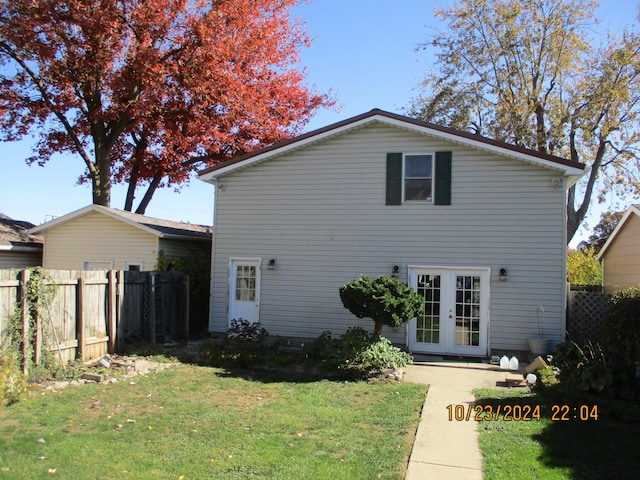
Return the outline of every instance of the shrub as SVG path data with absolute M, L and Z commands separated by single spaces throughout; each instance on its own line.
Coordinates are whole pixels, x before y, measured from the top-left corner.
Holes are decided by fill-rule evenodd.
M 610 307 L 605 317 L 603 325 L 603 344 L 607 352 L 614 354 L 616 363 L 629 365 L 639 360 L 640 336 L 640 288 L 629 288 L 616 293 L 612 299 Z
M 604 321 L 602 331 L 603 347 L 607 355 L 612 369 L 615 373 L 614 382 L 618 395 L 624 398 L 637 398 L 640 394 L 640 382 L 636 375 L 637 366 L 640 359 L 640 288 L 630 288 L 617 292 L 614 296 Z
M 367 375 L 375 371 L 401 368 L 412 362 L 412 357 L 407 353 L 392 345 L 388 339 L 381 337 L 376 339 L 359 326 L 348 330 L 338 343 L 337 368 L 341 371 L 361 375 Z
M 550 365 L 549 365 L 536 371 L 539 381 L 536 387 L 540 387 L 544 390 L 556 387 L 559 385 L 558 374 L 558 369 Z
M 263 328 L 259 322 L 251 322 L 241 318 L 239 319 L 233 319 L 227 332 L 227 342 L 230 346 L 247 349 L 260 347 L 268 335 L 267 330 Z
M 359 279 L 347 283 L 339 289 L 340 297 L 345 308 L 359 318 L 369 318 L 373 320 L 375 325 L 373 335 L 376 338 L 380 337 L 383 326 L 398 327 L 417 316 L 424 306 L 424 300 L 408 286 L 391 277 L 380 276 L 373 280 L 363 274 Z
M 336 356 L 337 346 L 337 341 L 332 338 L 330 331 L 324 331 L 322 334 L 307 345 L 305 345 L 303 350 L 307 360 L 324 362 Z
M 563 392 L 570 393 L 591 391 L 599 394 L 612 384 L 613 380 L 611 369 L 607 365 L 605 356 L 599 344 L 594 344 L 590 341 L 581 346 L 571 341 L 559 345 L 554 356 L 554 363 L 561 370 L 558 377 Z
M 401 350 L 397 347 L 393 346 L 389 340 L 381 336 L 377 341 L 373 343 L 359 353 L 354 363 L 359 364 L 358 368 L 368 372 L 373 371 L 379 371 L 389 369 L 396 369 L 404 367 L 408 364 L 412 363 L 412 358 L 410 354 Z
M 0 357 L 0 405 L 11 405 L 21 400 L 26 394 L 28 389 L 27 384 L 27 380 L 20 370 L 19 364 L 14 355 L 9 354 L 5 356 Z

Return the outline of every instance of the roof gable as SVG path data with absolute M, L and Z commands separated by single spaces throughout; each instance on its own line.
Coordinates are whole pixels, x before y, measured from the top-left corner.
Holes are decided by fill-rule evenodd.
M 615 241 L 618 235 L 622 232 L 629 220 L 635 216 L 640 217 L 640 205 L 631 205 L 627 210 L 619 222 L 616 226 L 603 246 L 598 254 L 598 260 L 601 261 L 606 252 L 609 248 Z
M 199 172 L 199 179 L 204 181 L 214 183 L 218 177 L 306 146 L 344 133 L 377 122 L 411 131 L 420 134 L 432 136 L 470 147 L 491 152 L 496 154 L 530 163 L 561 172 L 569 178 L 569 185 L 576 183 L 584 172 L 584 165 L 579 163 L 551 155 L 511 145 L 484 137 L 429 123 L 377 109 L 373 109 L 369 112 L 348 119 L 313 131 L 216 165 Z
M 155 218 L 120 210 L 110 208 L 94 204 L 75 211 L 29 230 L 30 233 L 41 233 L 86 215 L 93 212 L 99 213 L 142 230 L 159 238 L 186 238 L 194 240 L 210 240 L 212 236 L 212 227 L 160 219 Z

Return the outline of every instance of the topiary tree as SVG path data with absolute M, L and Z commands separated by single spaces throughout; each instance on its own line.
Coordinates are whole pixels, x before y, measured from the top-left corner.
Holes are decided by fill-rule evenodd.
M 373 280 L 363 274 L 359 279 L 347 283 L 339 289 L 340 297 L 345 308 L 359 318 L 371 318 L 375 324 L 373 335 L 375 340 L 380 337 L 383 326 L 398 327 L 415 317 L 423 310 L 424 300 L 412 289 L 405 284 L 392 277 L 380 276 Z

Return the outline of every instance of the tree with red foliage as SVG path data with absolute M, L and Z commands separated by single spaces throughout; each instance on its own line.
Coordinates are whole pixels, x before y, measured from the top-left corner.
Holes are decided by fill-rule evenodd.
M 157 187 L 176 186 L 188 180 L 193 170 L 277 142 L 299 133 L 316 109 L 335 105 L 329 95 L 313 93 L 304 83 L 304 71 L 295 67 L 300 49 L 310 43 L 299 19 L 290 17 L 290 9 L 298 0 L 4 0 L 0 1 L 0 140 L 15 141 L 34 131 L 40 137 L 28 162 L 42 166 L 56 153 L 78 153 L 87 167 L 79 182 L 92 182 L 93 203 L 110 206 L 111 183 L 129 184 L 125 210 L 132 210 L 137 187 L 146 186 L 147 190 L 136 211 L 143 213 Z

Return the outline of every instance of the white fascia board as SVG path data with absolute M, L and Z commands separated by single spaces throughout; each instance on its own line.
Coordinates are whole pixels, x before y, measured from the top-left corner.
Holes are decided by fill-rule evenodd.
M 80 217 L 94 210 L 94 205 L 89 205 L 82 208 L 62 216 L 56 218 L 50 221 L 29 229 L 28 232 L 32 234 L 36 233 L 40 233 L 56 226 L 61 225 L 76 218 Z
M 567 177 L 576 177 L 575 183 L 583 176 L 584 171 L 580 169 L 560 164 L 513 150 L 466 137 L 456 135 L 452 133 L 444 132 L 426 127 L 404 122 L 386 117 L 380 117 L 379 120 L 398 127 L 433 136 L 455 143 L 486 151 L 541 166 L 563 173 Z
M 198 177 L 198 179 L 209 183 L 215 184 L 217 178 L 234 171 L 245 168 L 272 158 L 320 141 L 325 139 L 359 127 L 371 122 L 374 117 L 370 117 L 346 125 L 310 136 L 275 149 L 264 152 L 242 162 L 239 162 L 205 174 Z
M 429 135 L 462 145 L 486 151 L 550 169 L 561 173 L 569 179 L 568 186 L 575 184 L 584 174 L 583 170 L 533 156 L 513 150 L 452 133 L 446 132 L 388 117 L 384 115 L 377 114 L 356 121 L 309 136 L 298 141 L 294 141 L 281 147 L 269 150 L 248 159 L 199 176 L 198 179 L 215 185 L 218 177 L 222 176 L 235 171 L 306 146 L 313 143 L 329 138 L 374 122 L 378 122 L 415 132 L 424 135 Z
M 42 247 L 30 246 L 24 246 L 4 245 L 0 245 L 0 251 L 4 251 L 25 252 L 30 252 L 37 253 L 42 252 Z
M 636 215 L 640 216 L 640 211 L 635 205 L 631 205 L 627 210 L 616 226 L 614 230 L 610 235 L 598 254 L 597 258 L 600 262 L 606 251 L 609 247 L 615 240 L 620 231 L 622 231 L 624 225 L 632 215 Z
M 28 230 L 29 233 L 40 233 L 42 232 L 63 224 L 92 212 L 96 212 L 101 213 L 119 221 L 123 222 L 158 237 L 162 237 L 162 233 L 144 225 L 130 220 L 120 215 L 111 209 L 100 205 L 92 204 L 63 216 L 57 218 L 51 221 L 35 227 Z

